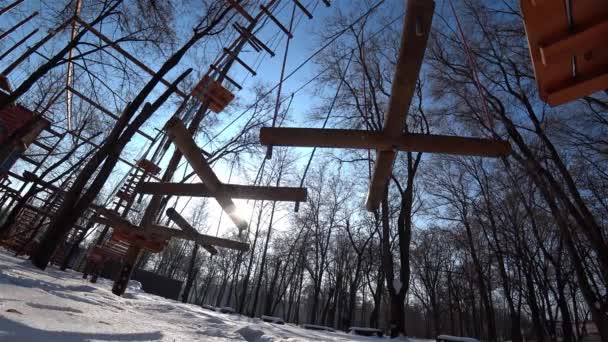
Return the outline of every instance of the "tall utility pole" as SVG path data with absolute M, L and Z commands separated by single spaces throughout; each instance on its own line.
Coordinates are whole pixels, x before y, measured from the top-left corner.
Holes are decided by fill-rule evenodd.
M 67 131 L 71 130 L 72 126 L 72 93 L 70 89 L 72 88 L 73 82 L 74 65 L 72 61 L 74 49 L 72 47 L 68 53 L 67 71 L 66 84 L 66 101 Z M 75 39 L 78 29 L 78 22 L 75 20 L 71 20 L 71 42 Z M 75 10 L 74 13 L 74 17 L 79 17 L 81 9 L 82 4 L 82 0 L 76 0 Z

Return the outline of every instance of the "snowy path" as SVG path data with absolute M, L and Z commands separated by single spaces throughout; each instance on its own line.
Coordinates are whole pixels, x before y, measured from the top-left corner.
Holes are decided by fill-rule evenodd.
M 64 272 L 51 268 L 44 272 L 32 267 L 28 261 L 10 256 L 4 250 L 0 250 L 0 341 L 52 341 L 73 342 L 96 341 L 283 341 L 378 341 L 382 339 L 361 337 L 340 333 L 309 331 L 293 325 L 276 325 L 237 315 L 227 315 L 204 309 L 195 305 L 185 304 L 145 293 L 136 289 L 129 289 L 124 298 L 111 294 L 111 282 L 101 279 L 94 285 L 81 278 L 81 274 L 72 271 Z

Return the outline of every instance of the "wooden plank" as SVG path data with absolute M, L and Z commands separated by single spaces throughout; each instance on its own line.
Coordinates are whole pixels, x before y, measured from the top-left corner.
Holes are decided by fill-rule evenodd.
M 523 17 L 540 98 L 553 106 L 559 105 L 593 93 L 608 88 L 608 47 L 605 43 L 605 24 L 608 19 L 608 2 L 601 0 L 578 0 L 571 3 L 571 18 L 569 18 L 563 1 L 541 1 L 521 0 L 520 5 Z
M 220 188 L 220 192 L 233 199 L 248 199 L 257 200 L 280 201 L 303 202 L 307 200 L 307 191 L 305 188 L 289 187 L 277 187 L 255 186 L 228 184 L 222 184 Z M 202 183 L 171 183 L 143 182 L 138 189 L 139 193 L 159 195 L 170 195 L 200 197 L 215 197 L 216 193 L 212 192 Z
M 570 61 L 572 56 L 577 55 L 579 51 L 588 50 L 594 50 L 605 45 L 603 38 L 608 36 L 608 20 L 604 20 L 600 22 L 589 25 L 591 26 L 584 27 L 566 35 L 559 37 L 553 41 L 545 43 L 539 46 L 542 61 L 544 65 L 552 64 L 564 60 Z
M 395 138 L 388 137 L 384 133 L 364 130 L 294 128 L 274 128 L 266 127 L 261 129 L 260 140 L 263 145 L 332 148 L 372 149 L 384 151 L 391 151 L 395 150 L 475 156 L 498 157 L 508 155 L 512 149 L 507 141 L 467 137 L 424 134 L 405 134 Z
M 185 126 L 181 120 L 177 118 L 171 118 L 167 123 L 165 127 L 168 136 L 174 143 L 197 174 L 210 190 L 216 192 L 220 189 L 221 183 L 207 162 L 202 156 L 200 150 Z
M 173 208 L 168 208 L 166 211 L 167 216 L 177 224 L 182 230 L 195 236 L 199 234 L 197 230 L 193 227 Z M 213 246 L 209 245 L 201 245 L 204 249 L 208 251 L 212 255 L 216 255 L 218 252 Z
M 402 35 L 400 50 L 395 70 L 388 108 L 385 115 L 383 131 L 388 137 L 397 138 L 403 134 L 405 120 L 415 90 L 431 27 L 435 4 L 433 0 L 408 0 Z M 372 211 L 378 207 L 385 187 L 387 186 L 396 154 L 391 151 L 377 151 L 374 169 L 374 175 L 370 184 L 366 204 L 367 210 Z

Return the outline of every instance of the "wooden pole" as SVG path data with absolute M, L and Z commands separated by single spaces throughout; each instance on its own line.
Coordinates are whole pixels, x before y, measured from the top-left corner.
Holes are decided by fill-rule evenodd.
M 49 33 L 38 42 L 31 47 L 22 55 L 16 60 L 7 67 L 2 72 L 3 75 L 7 76 L 24 61 L 34 53 L 47 42 L 52 38 L 53 38 L 56 33 L 60 31 L 68 25 L 74 18 L 70 18 L 56 28 L 49 31 Z
M 35 34 L 39 31 L 38 27 L 28 34 L 14 44 L 1 55 L 0 56 L 0 60 L 4 59 L 7 56 L 20 46 Z
M 473 156 L 494 157 L 499 157 L 508 155 L 512 149 L 507 141 L 467 137 L 424 134 L 403 134 L 396 138 L 390 137 L 382 132 L 359 130 L 335 129 L 289 128 L 268 128 L 261 128 L 260 137 L 261 143 L 265 145 L 334 148 L 373 149 L 381 151 L 406 151 L 436 153 Z
M 66 109 L 67 129 L 71 131 L 72 103 L 72 96 L 70 88 L 73 83 L 74 64 L 72 62 L 74 50 L 75 49 L 71 48 L 68 53 L 67 73 L 66 80 Z M 75 39 L 78 29 L 78 24 L 76 20 L 73 20 L 71 24 L 71 42 Z M 74 16 L 79 17 L 82 4 L 82 0 L 76 0 L 76 4 L 75 9 Z
M 305 188 L 289 187 L 277 187 L 255 186 L 228 184 L 222 184 L 220 188 L 220 192 L 233 199 L 267 200 L 270 201 L 285 201 L 298 202 L 307 200 L 307 191 Z M 137 190 L 138 192 L 147 194 L 160 195 L 184 196 L 199 197 L 215 197 L 216 193 L 212 192 L 204 183 L 171 183 L 143 182 Z
M 199 234 L 197 230 L 193 227 L 173 208 L 168 208 L 166 211 L 167 216 L 174 221 L 176 225 L 182 229 L 182 230 L 195 236 Z M 201 245 L 204 249 L 208 251 L 211 255 L 215 255 L 219 252 L 213 246 L 209 245 Z
M 119 118 L 118 116 L 96 102 L 70 86 L 67 86 L 66 89 L 68 92 L 72 93 L 102 112 L 117 121 Z M 155 138 L 139 129 L 136 132 L 141 135 L 145 138 L 153 142 Z
M 29 16 L 19 22 L 12 27 L 7 30 L 1 34 L 0 35 L 0 40 L 4 39 L 6 37 L 20 27 L 35 17 L 39 14 L 38 12 L 34 12 Z
M 407 11 L 401 37 L 401 45 L 392 85 L 388 108 L 385 115 L 383 132 L 390 138 L 399 138 L 403 133 L 406 118 L 417 83 L 431 27 L 435 4 L 433 0 L 408 0 L 407 5 Z M 375 210 L 381 201 L 384 190 L 388 184 L 392 170 L 392 166 L 395 159 L 396 153 L 392 151 L 377 151 L 373 174 L 369 188 L 366 206 L 369 211 Z
M 1 9 L 0 10 L 0 15 L 2 15 L 18 5 L 24 1 L 22 0 L 18 0 Z

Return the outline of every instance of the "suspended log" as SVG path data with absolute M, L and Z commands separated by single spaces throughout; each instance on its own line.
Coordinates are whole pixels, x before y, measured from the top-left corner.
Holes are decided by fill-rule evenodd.
M 307 200 L 307 191 L 305 188 L 289 187 L 275 187 L 222 184 L 220 187 L 220 192 L 233 199 L 246 199 L 257 200 L 280 201 L 302 202 Z M 171 183 L 143 182 L 138 189 L 138 192 L 147 194 L 164 195 L 202 197 L 215 197 L 216 193 L 212 192 L 204 183 Z
M 166 211 L 167 216 L 177 224 L 182 230 L 195 236 L 199 234 L 197 230 L 193 227 L 173 208 L 168 208 Z M 209 245 L 201 245 L 204 249 L 208 251 L 212 255 L 216 255 L 218 252 L 213 246 Z
M 169 137 L 175 144 L 196 173 L 210 190 L 217 194 L 215 197 L 217 201 L 230 218 L 240 230 L 246 229 L 248 225 L 246 221 L 237 214 L 236 207 L 230 198 L 219 191 L 222 184 L 211 168 L 201 154 L 200 150 L 197 146 L 184 125 L 179 119 L 175 118 L 169 120 L 166 126 L 166 130 Z
M 434 1 L 424 0 L 409 0 L 407 4 L 407 11 L 401 37 L 401 45 L 394 75 L 389 103 L 385 116 L 383 132 L 390 138 L 398 138 L 402 136 L 406 118 L 416 86 L 430 31 L 434 9 Z M 391 151 L 377 151 L 373 174 L 367 197 L 366 206 L 369 211 L 375 210 L 378 206 L 389 180 L 393 164 L 396 154 Z
M 508 155 L 512 149 L 507 141 L 466 137 L 423 134 L 408 134 L 402 135 L 397 138 L 391 138 L 380 132 L 360 130 L 331 129 L 293 128 L 262 128 L 260 132 L 260 140 L 263 145 L 335 148 L 372 149 L 383 151 L 406 151 L 489 157 L 498 157 Z

